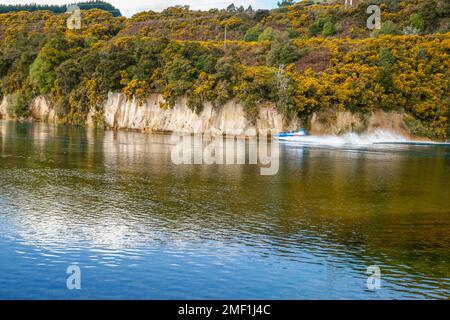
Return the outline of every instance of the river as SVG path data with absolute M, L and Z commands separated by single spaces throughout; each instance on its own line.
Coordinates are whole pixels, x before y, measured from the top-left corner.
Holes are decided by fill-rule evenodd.
M 0 121 L 0 299 L 7 299 L 296 299 L 383 299 L 450 298 L 450 148 L 445 146 L 384 145 L 354 145 L 323 146 L 281 143 L 278 174 L 270 176 L 261 175 L 259 165 L 175 165 L 171 160 L 172 143 L 168 135 L 93 130 L 66 126 Z M 80 266 L 81 290 L 69 290 L 67 268 L 72 265 Z M 380 267 L 380 287 L 370 291 L 367 284 L 369 266 Z

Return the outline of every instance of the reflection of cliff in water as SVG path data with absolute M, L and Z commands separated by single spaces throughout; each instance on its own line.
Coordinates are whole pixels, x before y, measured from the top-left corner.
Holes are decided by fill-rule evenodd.
M 305 262 L 314 257 L 320 257 L 338 269 L 343 262 L 364 274 L 367 265 L 380 264 L 389 279 L 400 284 L 414 276 L 417 286 L 428 285 L 440 287 L 448 293 L 449 283 L 450 200 L 447 195 L 450 182 L 450 150 L 442 148 L 405 147 L 365 149 L 319 149 L 293 146 L 283 147 L 279 174 L 264 178 L 256 165 L 173 165 L 170 160 L 170 136 L 148 135 L 130 132 L 105 132 L 66 127 L 0 122 L 2 179 L 0 185 L 8 219 L 21 226 L 20 234 L 28 243 L 53 249 L 68 247 L 81 243 L 94 247 L 138 249 L 142 247 L 159 248 L 169 243 L 188 247 L 196 243 L 219 241 L 226 247 L 237 243 L 252 248 L 261 255 L 276 255 Z

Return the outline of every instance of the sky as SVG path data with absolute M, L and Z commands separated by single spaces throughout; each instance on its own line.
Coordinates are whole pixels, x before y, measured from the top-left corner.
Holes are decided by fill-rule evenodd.
M 247 8 L 250 4 L 254 9 L 263 8 L 272 8 L 276 6 L 277 0 L 190 0 L 192 1 L 186 0 L 105 0 L 121 10 L 122 14 L 129 17 L 130 16 L 137 12 L 147 10 L 160 11 L 168 7 L 178 5 L 189 5 L 191 9 L 197 10 L 202 9 L 203 10 L 213 8 L 224 8 L 233 3 L 238 6 L 242 5 Z M 5 4 L 25 4 L 29 3 L 46 4 L 65 4 L 86 1 L 84 0 L 0 0 L 0 3 Z

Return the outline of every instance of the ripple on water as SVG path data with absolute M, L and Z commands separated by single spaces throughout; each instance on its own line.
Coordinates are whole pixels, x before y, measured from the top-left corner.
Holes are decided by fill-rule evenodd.
M 449 151 L 408 147 L 385 149 L 345 149 L 283 146 L 279 174 L 273 177 L 261 177 L 257 166 L 175 166 L 171 164 L 167 137 L 108 132 L 94 137 L 84 130 L 49 131 L 35 140 L 31 131 L 17 140 L 10 137 L 22 134 L 10 129 L 0 147 L 0 255 L 9 258 L 0 260 L 0 298 L 68 298 L 65 287 L 66 269 L 69 264 L 79 264 L 83 271 L 83 298 L 285 298 L 363 298 L 448 298 L 450 291 L 448 244 L 450 240 L 450 202 L 445 192 L 450 186 Z M 382 271 L 382 290 L 371 292 L 366 287 L 368 265 L 379 265 Z

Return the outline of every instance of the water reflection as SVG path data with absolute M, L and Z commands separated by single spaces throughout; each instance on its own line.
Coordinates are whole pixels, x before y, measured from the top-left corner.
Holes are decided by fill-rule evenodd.
M 60 297 L 67 294 L 52 281 L 48 288 L 38 280 L 41 274 L 75 262 L 93 270 L 90 279 L 92 289 L 80 293 L 80 297 L 177 298 L 383 298 L 448 297 L 450 290 L 448 244 L 450 240 L 450 200 L 447 194 L 450 183 L 449 148 L 398 146 L 393 148 L 337 149 L 287 145 L 282 146 L 279 173 L 274 176 L 261 176 L 258 165 L 174 165 L 170 160 L 171 143 L 169 136 L 122 132 L 107 132 L 70 127 L 2 122 L 0 126 L 0 252 L 9 258 L 0 263 L 0 270 L 6 277 L 0 280 L 0 297 Z M 383 289 L 374 293 L 365 290 L 366 266 L 379 264 L 383 272 Z M 26 283 L 34 282 L 42 286 L 39 292 L 31 291 L 20 277 L 25 275 Z M 18 270 L 9 270 L 12 260 Z

